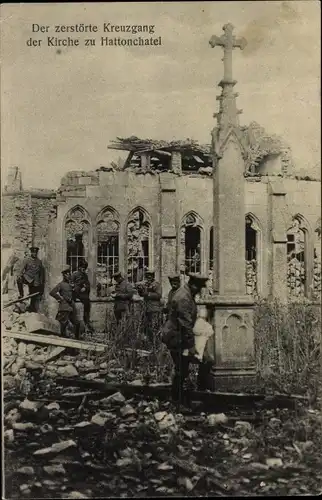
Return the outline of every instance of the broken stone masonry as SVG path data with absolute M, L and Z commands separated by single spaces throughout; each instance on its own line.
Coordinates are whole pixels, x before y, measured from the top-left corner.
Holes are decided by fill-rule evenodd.
M 210 278 L 201 300 L 209 299 L 209 321 L 217 324 L 218 342 L 226 363 L 231 363 L 239 356 L 246 359 L 252 350 L 251 342 L 239 346 L 240 335 L 248 335 L 252 315 L 244 312 L 256 298 L 277 299 L 283 303 L 304 298 L 319 302 L 321 295 L 321 251 L 320 182 L 308 178 L 302 179 L 297 176 L 289 148 L 280 137 L 269 134 L 259 125 L 253 122 L 248 126 L 239 125 L 232 71 L 231 53 L 236 41 L 228 24 L 223 37 L 212 37 L 212 45 L 225 46 L 224 68 L 216 127 L 212 134 L 212 145 L 202 145 L 193 140 L 159 141 L 134 137 L 120 138 L 110 144 L 110 148 L 129 152 L 125 163 L 86 171 L 70 171 L 62 178 L 59 190 L 34 189 L 24 190 L 19 169 L 14 166 L 10 171 L 3 198 L 2 227 L 2 258 L 7 261 L 13 253 L 19 257 L 7 276 L 8 298 L 16 294 L 15 280 L 26 248 L 32 244 L 40 247 L 39 257 L 43 260 L 46 270 L 46 286 L 41 312 L 54 319 L 58 305 L 47 292 L 61 279 L 61 267 L 68 263 L 75 269 L 81 257 L 87 258 L 91 288 L 91 313 L 93 325 L 97 332 L 106 332 L 106 318 L 113 315 L 113 302 L 109 294 L 113 289 L 112 273 L 118 269 L 132 281 L 143 279 L 144 267 L 153 267 L 165 298 L 169 290 L 168 274 L 181 272 L 182 282 L 186 279 L 185 271 L 195 271 L 208 274 Z M 245 234 L 251 221 L 250 240 Z M 238 300 L 243 314 L 238 313 Z M 226 318 L 228 310 L 234 311 Z

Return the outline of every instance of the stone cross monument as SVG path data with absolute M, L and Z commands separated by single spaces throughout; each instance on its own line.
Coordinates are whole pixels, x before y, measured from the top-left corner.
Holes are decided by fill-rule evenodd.
M 245 196 L 244 191 L 245 151 L 238 122 L 238 111 L 236 107 L 236 94 L 232 91 L 236 82 L 232 77 L 232 52 L 235 47 L 244 48 L 246 44 L 245 39 L 236 39 L 233 35 L 233 25 L 227 24 L 223 29 L 225 34 L 221 37 L 213 36 L 210 41 L 211 47 L 221 46 L 224 50 L 224 77 L 220 83 L 222 92 L 219 98 L 220 106 L 217 115 L 217 125 L 212 132 L 213 180 L 214 192 L 214 294 L 211 299 L 215 334 L 215 351 L 216 361 L 213 371 L 215 388 L 243 385 L 254 377 L 253 299 L 246 294 L 245 271 Z

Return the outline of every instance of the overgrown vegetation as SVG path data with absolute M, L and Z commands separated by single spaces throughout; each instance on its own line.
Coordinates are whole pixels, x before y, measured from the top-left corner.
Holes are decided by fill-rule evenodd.
M 283 306 L 276 301 L 271 302 L 262 301 L 256 304 L 254 317 L 255 337 L 255 354 L 257 373 L 257 380 L 256 389 L 267 392 L 274 391 L 286 393 L 294 393 L 306 395 L 315 400 L 319 389 L 320 379 L 320 344 L 321 326 L 320 311 L 318 307 L 310 303 L 291 303 Z M 104 339 L 111 346 L 108 352 L 109 360 L 125 369 L 132 379 L 135 371 L 136 378 L 149 382 L 168 382 L 171 376 L 172 368 L 171 358 L 167 349 L 162 343 L 158 331 L 154 332 L 154 340 L 153 345 L 146 337 L 144 331 L 144 309 L 137 308 L 135 313 L 117 327 L 113 318 L 106 315 Z M 142 355 L 142 350 L 150 351 L 150 355 Z
M 306 302 L 281 305 L 276 300 L 272 302 L 261 301 L 255 308 L 255 353 L 259 385 L 283 392 L 292 392 L 305 394 L 314 400 L 318 393 L 320 381 L 320 347 L 321 321 L 319 308 L 315 305 Z

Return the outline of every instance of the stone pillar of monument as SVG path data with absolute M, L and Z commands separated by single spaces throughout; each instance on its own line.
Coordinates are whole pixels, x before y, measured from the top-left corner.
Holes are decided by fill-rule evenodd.
M 269 298 L 275 298 L 281 303 L 286 303 L 288 299 L 287 278 L 287 238 L 286 215 L 287 211 L 286 196 L 286 191 L 282 181 L 283 180 L 270 178 L 268 183 L 269 197 L 269 229 L 272 236 L 271 260 L 270 287 Z
M 171 172 L 160 173 L 160 199 L 161 205 L 160 214 L 161 218 L 160 222 L 161 230 L 161 258 L 160 262 L 162 293 L 165 298 L 171 288 L 167 277 L 177 271 L 176 265 L 177 263 L 177 251 L 176 238 L 177 234 L 176 223 L 176 192 L 175 177 Z
M 252 381 L 255 375 L 254 360 L 253 298 L 246 294 L 245 271 L 245 213 L 244 174 L 245 167 L 244 150 L 237 117 L 238 113 L 233 88 L 236 82 L 232 78 L 232 51 L 234 47 L 243 48 L 246 43 L 244 39 L 238 40 L 232 35 L 233 26 L 229 24 L 224 26 L 225 34 L 221 37 L 212 37 L 210 43 L 213 48 L 218 45 L 224 47 L 224 79 L 219 83 L 223 90 L 220 99 L 220 110 L 216 117 L 218 125 L 212 132 L 214 207 L 214 296 L 210 299 L 215 333 L 215 364 L 213 368 L 211 385 L 216 388 L 236 388 Z

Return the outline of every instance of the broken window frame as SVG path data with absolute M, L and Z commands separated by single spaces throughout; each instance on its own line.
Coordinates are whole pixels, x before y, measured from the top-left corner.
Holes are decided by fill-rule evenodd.
M 78 269 L 79 263 L 82 259 L 88 260 L 90 241 L 91 243 L 91 227 L 90 218 L 86 210 L 81 205 L 76 205 L 68 211 L 64 219 L 63 229 L 64 239 L 64 260 L 65 264 L 70 265 L 72 273 Z M 68 255 L 69 250 L 68 247 L 68 241 L 73 239 L 68 237 L 71 233 L 76 240 L 77 235 L 82 235 L 81 242 L 83 246 L 83 250 L 80 254 L 78 251 Z M 84 236 L 87 232 L 87 246 L 85 243 Z M 74 230 L 70 232 L 69 228 L 74 224 Z M 83 231 L 85 226 L 88 231 Z
M 178 266 L 183 272 L 185 276 L 190 272 L 198 272 L 205 273 L 206 271 L 205 266 L 207 262 L 204 256 L 204 224 L 202 219 L 197 213 L 193 211 L 189 211 L 182 219 L 179 229 L 178 244 Z M 187 258 L 186 239 L 186 227 L 199 229 L 199 266 L 190 266 L 191 262 L 194 257 Z
M 292 223 L 286 232 L 287 238 L 286 248 L 287 262 L 287 289 L 289 298 L 296 300 L 297 299 L 310 298 L 312 294 L 313 290 L 311 290 L 310 283 L 312 283 L 313 277 L 313 259 L 314 251 L 311 259 L 309 231 L 308 224 L 302 215 L 298 214 L 292 217 Z M 290 262 L 292 261 L 291 252 L 294 252 L 295 255 L 303 254 L 302 258 L 293 257 L 301 264 L 303 263 L 304 275 L 304 279 L 300 274 L 302 288 L 303 292 L 299 295 L 295 294 L 291 287 L 289 282 Z M 303 251 L 299 252 L 296 252 L 296 232 L 303 232 Z M 295 229 L 297 224 L 297 230 Z M 312 265 L 310 264 L 312 259 Z
M 150 216 L 146 210 L 142 207 L 138 206 L 130 212 L 126 224 L 126 261 L 125 265 L 128 281 L 133 284 L 140 282 L 144 280 L 147 269 L 153 267 L 153 229 Z M 131 254 L 131 249 L 136 249 L 129 237 L 131 236 L 132 228 L 136 231 L 138 231 L 144 226 L 147 230 L 148 236 L 142 238 L 138 237 L 137 252 Z M 141 219 L 141 226 L 135 229 L 135 225 L 137 225 L 136 214 L 138 214 L 138 218 Z M 141 243 L 141 248 L 139 248 L 139 243 Z
M 95 257 L 94 288 L 96 296 L 100 298 L 105 297 L 109 295 L 110 289 L 113 284 L 113 275 L 119 270 L 120 260 L 120 228 L 119 217 L 115 210 L 111 207 L 106 207 L 98 214 L 96 225 L 96 240 Z M 103 234 L 100 234 L 101 230 Z
M 214 228 L 212 225 L 209 232 L 209 262 L 208 264 L 209 268 L 208 270 L 213 272 L 214 270 Z
M 257 298 L 262 292 L 262 231 L 260 223 L 256 216 L 252 213 L 247 213 L 245 216 L 245 273 L 246 295 L 252 295 Z M 247 292 L 247 266 L 248 262 L 252 264 L 254 272 L 256 273 L 256 282 L 253 291 L 251 294 Z M 250 255 L 247 247 L 246 234 L 247 228 L 248 224 L 255 233 L 255 254 Z

